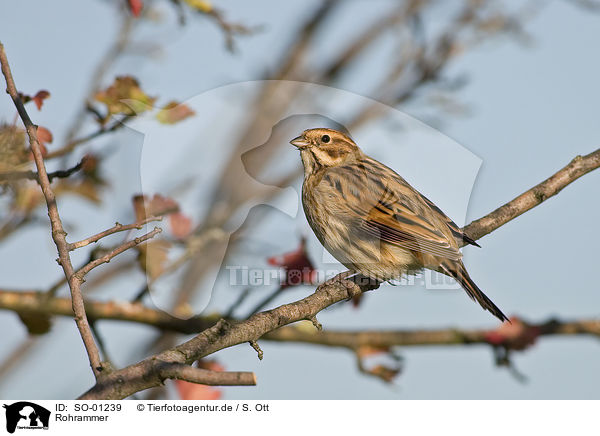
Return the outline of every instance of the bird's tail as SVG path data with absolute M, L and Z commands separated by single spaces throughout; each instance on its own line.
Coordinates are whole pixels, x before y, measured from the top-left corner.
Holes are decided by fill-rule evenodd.
M 462 287 L 473 300 L 478 302 L 481 306 L 502 321 L 508 321 L 508 319 L 504 313 L 481 291 L 468 274 L 462 262 L 457 263 L 442 263 L 440 271 L 452 277 L 461 284 Z

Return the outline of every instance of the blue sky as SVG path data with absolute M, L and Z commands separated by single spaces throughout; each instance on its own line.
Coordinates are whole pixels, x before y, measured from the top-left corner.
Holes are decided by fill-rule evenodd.
M 599 147 L 600 64 L 596 44 L 600 37 L 599 16 L 576 8 L 567 2 L 553 1 L 526 26 L 534 41 L 526 47 L 504 37 L 475 49 L 451 64 L 447 74 L 467 74 L 468 84 L 455 95 L 471 109 L 467 116 L 447 117 L 436 129 L 472 154 L 473 162 L 466 166 L 476 175 L 466 212 L 467 222 L 480 217 L 556 172 L 578 154 L 586 154 Z M 359 374 L 352 355 L 346 351 L 305 345 L 261 343 L 266 356 L 260 363 L 249 346 L 238 346 L 215 355 L 231 370 L 255 371 L 260 384 L 254 388 L 226 388 L 225 398 L 373 399 L 470 398 L 598 398 L 600 349 L 596 338 L 542 338 L 534 347 L 513 357 L 516 367 L 529 378 L 527 384 L 518 383 L 506 370 L 495 367 L 489 347 L 420 347 L 401 349 L 406 365 L 393 387 Z M 507 314 L 517 314 L 534 323 L 555 316 L 564 319 L 599 318 L 600 296 L 597 281 L 600 205 L 598 199 L 600 171 L 584 176 L 554 198 L 480 240 L 483 249 L 465 248 L 465 262 L 475 280 Z M 0 15 L 0 39 L 4 42 L 19 89 L 31 92 L 44 87 L 53 93 L 43 111 L 35 114 L 35 122 L 50 127 L 58 144 L 86 88 L 88 75 L 111 40 L 117 20 L 105 1 L 52 3 L 25 1 L 11 3 L 10 13 Z M 239 1 L 222 3 L 233 19 L 266 26 L 261 34 L 239 40 L 237 55 L 224 52 L 220 31 L 209 22 L 193 23 L 182 29 L 168 23 L 143 29 L 165 45 L 150 62 L 131 57 L 116 66 L 115 73 L 134 72 L 148 92 L 185 101 L 223 85 L 261 78 L 285 44 L 289 30 L 308 10 L 304 3 L 292 2 L 281 8 L 267 2 L 258 6 Z M 443 293 L 428 292 L 419 287 L 384 287 L 368 296 L 358 311 L 345 304 L 318 317 L 326 328 L 392 328 L 494 327 L 497 323 L 459 291 Z M 0 384 L 0 395 L 7 398 L 70 398 L 84 391 L 93 380 L 73 321 L 60 318 L 30 360 Z M 108 170 L 117 185 L 107 194 L 112 206 L 101 211 L 66 199 L 60 208 L 70 217 L 98 231 L 120 218 L 132 193 L 139 189 L 139 158 L 144 138 L 129 130 L 108 144 L 118 148 Z M 41 227 L 0 246 L 2 287 L 41 287 L 59 277 L 48 232 Z M 382 128 L 376 125 L 360 133 L 362 147 L 400 172 L 425 193 L 444 185 L 443 179 L 436 183 L 426 174 L 438 174 L 435 160 L 423 171 L 410 164 L 411 140 L 398 149 L 381 143 Z M 118 365 L 134 362 L 154 335 L 141 326 L 106 324 L 100 326 Z M 0 327 L 11 334 L 0 345 L 0 356 L 18 345 L 26 333 L 14 314 L 0 311 Z M 287 224 L 294 228 L 279 240 L 272 250 L 287 251 L 304 228 L 301 214 Z M 358 72 L 344 79 L 345 91 L 368 94 Z M 141 277 L 132 277 L 112 287 L 108 294 L 116 299 Z M 308 288 L 297 288 L 282 296 L 276 303 L 298 300 L 312 291 Z M 373 12 L 366 2 L 354 2 L 346 19 Z M 11 121 L 14 112 L 8 97 L 0 100 L 0 117 Z M 428 120 L 421 106 L 401 108 L 416 119 Z M 438 190 L 435 202 L 451 204 L 443 190 Z M 87 228 L 73 227 L 73 238 L 91 233 Z M 323 41 L 323 57 L 339 41 Z M 311 253 L 320 253 L 317 240 L 308 240 Z M 214 295 L 213 307 L 232 295 Z M 36 262 L 36 274 L 27 273 L 27 262 Z M 67 385 L 57 371 L 71 374 L 71 382 Z M 389 2 L 374 2 L 386 8 Z

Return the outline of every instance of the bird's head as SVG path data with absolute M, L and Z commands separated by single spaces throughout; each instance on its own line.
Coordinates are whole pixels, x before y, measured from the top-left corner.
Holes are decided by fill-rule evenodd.
M 332 129 L 324 128 L 316 128 L 306 130 L 299 136 L 290 141 L 291 144 L 297 147 L 300 151 L 306 174 L 322 167 L 331 167 L 340 165 L 359 157 L 361 152 L 352 139 L 344 133 Z

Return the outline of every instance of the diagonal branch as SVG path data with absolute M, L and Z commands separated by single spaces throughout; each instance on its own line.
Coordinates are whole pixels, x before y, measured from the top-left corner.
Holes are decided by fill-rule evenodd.
M 481 218 L 472 222 L 463 228 L 464 232 L 473 239 L 477 240 L 486 235 L 515 218 L 540 204 L 549 198 L 557 194 L 568 185 L 589 172 L 600 167 L 600 149 L 599 149 L 587 155 L 575 157 L 570 163 L 547 179 L 492 212 Z
M 52 236 L 58 251 L 59 257 L 58 261 L 61 266 L 68 281 L 71 292 L 73 310 L 76 323 L 85 346 L 92 369 L 96 378 L 100 375 L 102 368 L 98 350 L 93 337 L 86 315 L 80 287 L 80 281 L 75 277 L 66 239 L 67 234 L 64 230 L 58 210 L 55 195 L 51 187 L 50 182 L 45 166 L 39 142 L 37 138 L 37 128 L 33 123 L 25 109 L 16 87 L 5 52 L 4 47 L 0 42 L 0 59 L 1 69 L 7 84 L 7 89 L 25 126 L 29 139 L 30 146 L 38 173 L 39 183 L 46 202 L 52 230 Z
M 178 346 L 106 375 L 102 380 L 81 396 L 80 399 L 122 399 L 144 389 L 160 385 L 160 380 L 153 376 L 157 362 L 189 364 L 216 351 L 242 343 L 255 342 L 263 335 L 282 326 L 298 321 L 312 318 L 323 309 L 339 302 L 376 288 L 377 284 L 358 284 L 342 277 L 347 273 L 342 273 L 318 287 L 315 293 L 299 301 L 281 306 L 272 310 L 256 314 L 242 322 L 232 324 L 222 319 L 212 327 L 205 330 L 190 340 Z

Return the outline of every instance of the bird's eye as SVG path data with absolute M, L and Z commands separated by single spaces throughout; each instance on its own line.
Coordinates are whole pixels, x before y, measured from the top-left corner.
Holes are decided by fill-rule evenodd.
M 329 135 L 323 135 L 321 139 L 322 142 L 325 143 L 329 143 L 331 139 Z

